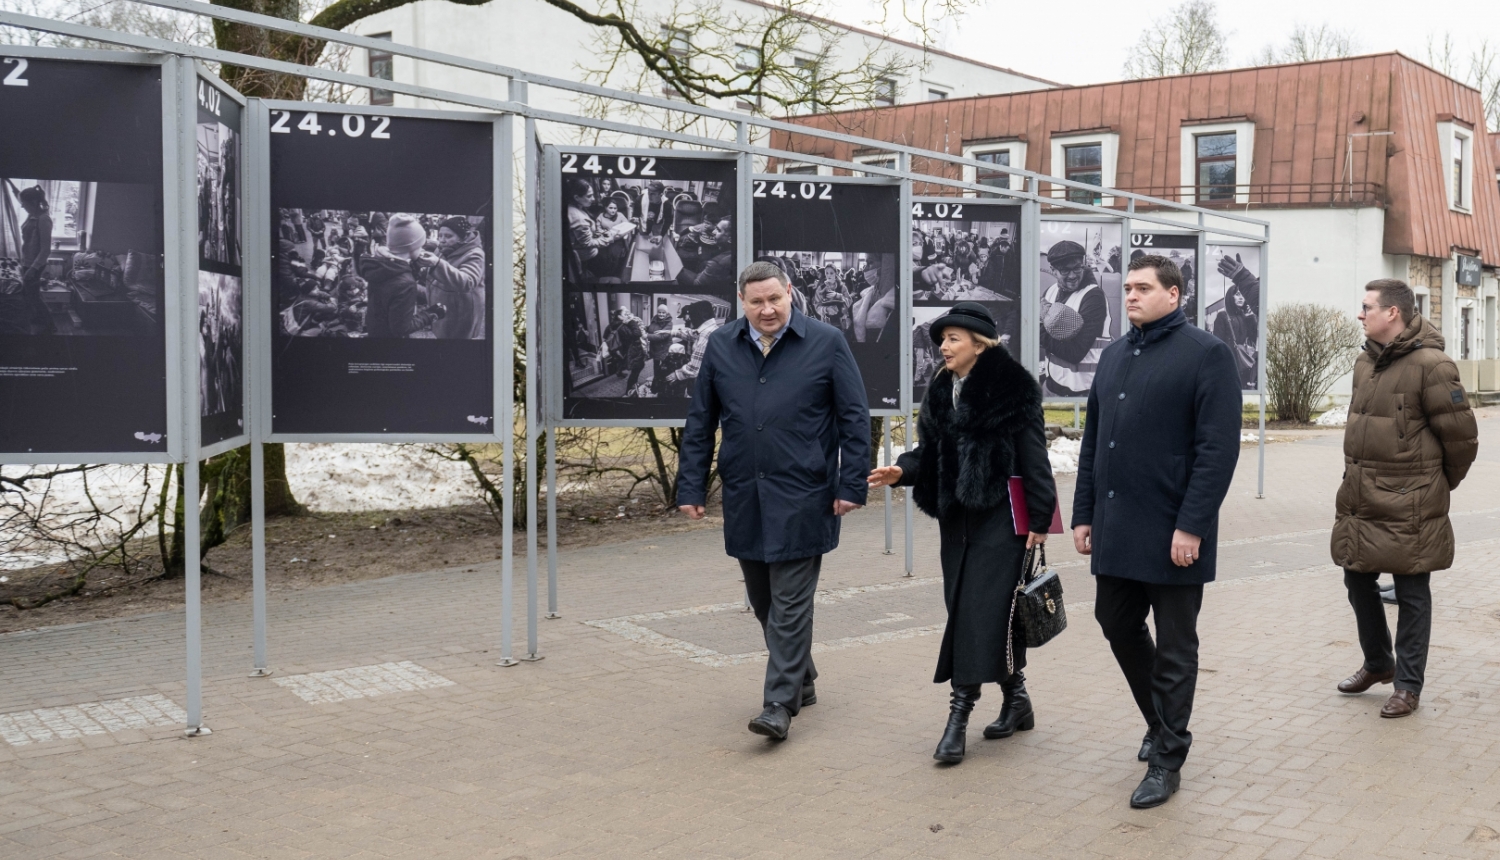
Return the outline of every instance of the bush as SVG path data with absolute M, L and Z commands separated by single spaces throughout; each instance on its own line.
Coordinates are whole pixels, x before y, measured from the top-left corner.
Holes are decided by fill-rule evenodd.
M 1353 317 L 1337 308 L 1307 303 L 1283 305 L 1267 317 L 1266 371 L 1267 391 L 1272 409 L 1279 419 L 1302 423 L 1310 422 L 1313 408 L 1325 395 L 1333 383 L 1351 370 L 1364 340 L 1362 327 Z

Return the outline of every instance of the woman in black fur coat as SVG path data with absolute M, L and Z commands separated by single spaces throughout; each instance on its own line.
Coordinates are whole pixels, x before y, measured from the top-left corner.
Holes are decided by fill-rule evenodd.
M 919 446 L 899 458 L 896 465 L 874 469 L 868 481 L 871 486 L 909 485 L 917 507 L 940 522 L 940 554 L 948 616 L 934 682 L 952 682 L 951 710 L 947 728 L 933 758 L 954 765 L 964 757 L 967 723 L 984 683 L 999 682 L 1004 697 L 999 717 L 983 731 L 987 739 L 1003 738 L 1034 727 L 1033 707 L 1024 686 L 1025 646 L 1019 641 L 1012 643 L 1012 670 L 1008 667 L 1006 634 L 1014 595 L 1027 548 L 1045 542 L 1057 499 L 1045 439 L 1041 392 L 1036 380 L 998 344 L 995 322 L 982 304 L 962 301 L 929 327 L 945 362 L 929 386 L 919 416 Z M 1021 476 L 1032 533 L 1017 536 L 1009 492 L 1009 477 Z

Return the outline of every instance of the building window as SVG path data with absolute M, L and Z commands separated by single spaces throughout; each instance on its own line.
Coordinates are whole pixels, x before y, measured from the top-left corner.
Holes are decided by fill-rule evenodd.
M 372 49 L 368 51 L 368 77 L 390 81 L 394 80 L 394 71 L 393 56 L 390 51 Z M 369 104 L 377 106 L 389 106 L 394 104 L 394 93 L 389 90 L 371 88 L 369 92 Z M 391 41 L 392 33 L 373 34 L 370 38 Z
M 1196 153 L 1196 197 L 1197 201 L 1216 200 L 1234 200 L 1237 183 L 1237 134 L 1231 131 L 1196 135 L 1194 140 Z
M 943 90 L 932 88 L 928 88 L 927 93 L 927 100 L 945 100 L 949 97 L 949 93 Z
M 742 73 L 752 73 L 760 68 L 763 55 L 758 47 L 736 44 L 736 58 L 735 62 L 736 70 Z M 760 112 L 763 102 L 760 94 L 750 96 L 742 96 L 736 99 L 735 105 L 736 109 L 748 112 L 756 113 Z
M 976 161 L 999 166 L 1024 168 L 1026 161 L 1026 141 L 1014 140 L 1001 143 L 987 143 L 967 145 L 963 148 L 963 156 Z M 1023 186 L 1024 182 L 1018 179 L 1013 180 L 1011 175 L 999 170 L 988 170 L 981 167 L 965 165 L 963 169 L 964 181 L 1012 191 Z M 973 191 L 965 191 L 965 196 L 976 196 Z M 993 196 L 981 194 L 977 196 Z
M 820 109 L 819 99 L 821 86 L 819 78 L 819 62 L 815 59 L 800 57 L 794 57 L 794 72 L 801 81 L 801 95 L 808 100 L 796 107 L 796 113 L 815 113 Z
M 806 164 L 787 164 L 782 166 L 781 172 L 786 175 L 820 175 L 820 168 L 818 165 Z
M 1002 171 L 987 170 L 979 168 L 976 175 L 976 183 L 980 184 L 1009 189 L 1010 185 L 1010 175 Z M 1010 158 L 1011 154 L 1009 148 L 995 151 L 974 153 L 973 158 L 979 161 L 1007 167 L 1011 166 Z
M 896 169 L 897 159 L 895 155 L 887 154 L 877 154 L 879 155 L 858 156 L 853 159 L 858 163 L 892 170 Z M 881 177 L 885 175 L 860 172 L 856 172 L 856 175 L 864 176 Z
M 894 79 L 884 78 L 875 81 L 872 103 L 874 107 L 888 107 L 896 104 L 897 90 L 897 84 Z
M 1064 146 L 1065 179 L 1095 185 L 1103 185 L 1102 143 L 1085 143 Z M 1097 205 L 1101 202 L 1101 196 L 1098 192 L 1076 188 L 1069 188 L 1067 198 L 1073 202 Z
M 1414 292 L 1414 303 L 1416 316 L 1423 317 L 1427 317 L 1427 294 L 1420 292 Z
M 690 35 L 687 31 L 666 26 L 661 26 L 661 38 L 662 46 L 668 55 L 686 65 L 691 49 Z M 662 93 L 669 98 L 681 98 L 681 94 L 671 85 L 664 82 L 662 86 Z
M 1446 120 L 1438 123 L 1439 142 L 1442 151 L 1444 184 L 1449 198 L 1450 209 L 1467 214 L 1472 212 L 1473 189 L 1474 131 L 1455 120 Z

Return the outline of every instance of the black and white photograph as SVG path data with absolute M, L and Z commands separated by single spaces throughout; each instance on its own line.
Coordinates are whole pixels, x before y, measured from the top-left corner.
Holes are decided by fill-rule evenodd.
M 0 404 L 0 452 L 95 454 L 122 453 L 166 455 L 170 426 L 166 349 L 162 73 L 156 65 L 31 58 L 24 69 L 25 85 L 0 86 L 0 213 Z M 21 74 L 15 64 L 6 66 L 11 76 Z
M 198 213 L 198 244 L 200 259 L 238 267 L 242 262 L 240 219 L 240 109 L 237 103 L 220 95 L 207 84 L 199 81 L 200 95 L 196 129 Z
M 1120 223 L 1043 219 L 1041 223 L 1040 260 L 1040 321 L 1039 378 L 1045 398 L 1087 398 L 1102 350 L 1122 333 L 1122 298 L 1121 227 Z
M 150 336 L 160 333 L 164 277 L 159 230 L 153 230 L 153 189 L 139 186 L 73 180 L 0 178 L 0 333 L 72 336 Z
M 913 324 L 912 328 L 913 372 L 913 403 L 920 405 L 924 397 L 928 386 L 934 377 L 944 366 L 943 358 L 930 333 L 930 323 L 947 312 L 948 306 L 921 306 L 912 308 Z
M 734 283 L 736 273 L 734 163 L 722 160 L 564 152 L 560 154 L 562 195 L 565 202 L 564 278 L 571 285 L 651 283 L 668 282 L 683 290 L 715 288 Z
M 709 334 L 735 317 L 730 299 L 722 294 L 606 292 L 570 292 L 565 296 L 563 320 L 564 394 L 570 417 L 587 417 L 598 412 L 578 402 L 583 401 L 636 401 L 654 399 L 677 401 L 654 411 L 662 417 L 685 416 Z
M 1207 245 L 1207 261 L 1211 267 L 1206 274 L 1204 297 L 1205 328 L 1229 346 L 1234 353 L 1242 389 L 1249 392 L 1258 391 L 1261 348 L 1259 336 L 1262 311 L 1260 283 L 1260 248 L 1252 246 L 1216 245 Z
M 870 409 L 881 412 L 900 409 L 902 345 L 901 317 L 904 306 L 897 261 L 903 250 L 899 189 L 896 185 L 767 179 L 754 179 L 754 259 L 774 262 L 788 273 L 797 310 L 843 331 L 864 380 Z
M 416 433 L 472 437 L 493 434 L 495 409 L 493 184 L 495 173 L 494 124 L 488 120 L 310 112 L 273 105 L 270 110 L 271 206 L 268 221 L 273 268 L 268 315 L 272 338 L 271 383 L 272 433 L 400 437 Z
M 911 240 L 913 308 L 924 306 L 948 307 L 961 300 L 983 303 L 995 318 L 1002 345 L 1018 356 L 1020 345 L 1021 264 L 1020 251 L 1020 208 L 1012 205 L 918 202 L 914 207 Z M 914 350 L 924 346 L 914 342 Z
M 894 326 L 887 332 L 887 323 L 895 321 L 899 314 L 898 274 L 894 254 L 799 251 L 765 251 L 757 253 L 757 259 L 775 263 L 787 273 L 794 291 L 794 302 L 798 309 L 813 317 L 840 329 L 851 343 L 878 343 L 885 337 L 900 337 Z
M 483 340 L 486 332 L 485 298 L 488 251 L 484 245 L 484 218 L 479 216 L 285 208 L 280 210 L 275 271 L 280 314 L 278 333 L 293 337 L 389 338 Z
M 243 333 L 242 316 L 243 300 L 241 279 L 236 276 L 200 271 L 198 277 L 199 335 L 198 339 L 200 412 L 207 430 L 211 418 L 226 416 L 231 427 L 218 428 L 212 439 L 205 433 L 205 443 L 238 435 L 243 401 Z
M 1198 260 L 1198 236 L 1194 234 L 1168 233 L 1133 233 L 1131 239 L 1132 245 L 1130 255 L 1131 260 L 1147 254 L 1158 254 L 1167 258 L 1178 266 L 1183 278 L 1183 286 L 1180 306 L 1190 324 L 1199 325 L 1199 303 L 1200 282 Z

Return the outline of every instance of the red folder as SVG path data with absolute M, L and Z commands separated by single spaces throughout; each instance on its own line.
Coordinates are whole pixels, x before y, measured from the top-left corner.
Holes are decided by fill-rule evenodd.
M 1023 479 L 1018 476 L 1011 476 L 1008 482 L 1010 501 L 1016 535 L 1026 535 L 1031 531 L 1030 526 L 1029 514 L 1026 502 Z M 1060 509 L 1055 502 L 1052 521 L 1048 530 L 1048 534 L 1059 534 L 1063 533 Z

